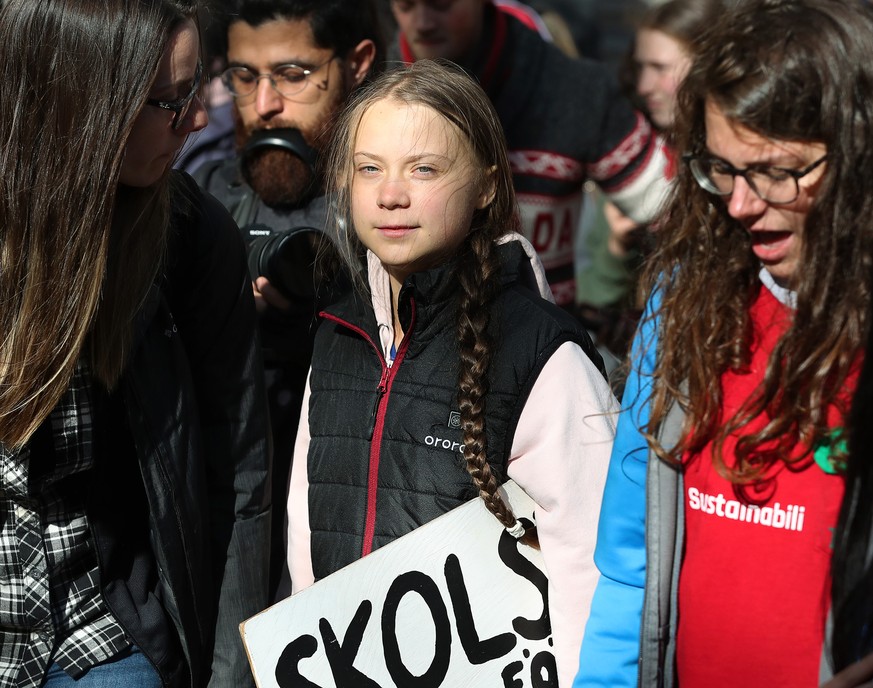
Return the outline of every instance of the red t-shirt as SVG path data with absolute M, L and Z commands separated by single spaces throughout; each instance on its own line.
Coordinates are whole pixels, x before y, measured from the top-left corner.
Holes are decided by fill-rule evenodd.
M 736 496 L 732 484 L 715 473 L 711 444 L 699 455 L 686 460 L 685 484 L 686 545 L 679 582 L 677 660 L 680 688 L 739 686 L 743 688 L 788 686 L 798 688 L 817 686 L 830 590 L 829 569 L 833 535 L 844 487 L 843 477 L 827 473 L 811 459 L 792 469 L 780 464 L 773 472 L 767 500 L 755 507 Z M 728 371 L 722 378 L 725 418 L 730 418 L 761 383 L 770 353 L 789 323 L 791 311 L 777 301 L 765 287 L 752 308 L 756 343 L 749 371 L 744 374 Z M 833 427 L 840 427 L 843 421 L 833 408 L 829 420 Z M 724 455 L 731 456 L 737 440 L 728 438 Z

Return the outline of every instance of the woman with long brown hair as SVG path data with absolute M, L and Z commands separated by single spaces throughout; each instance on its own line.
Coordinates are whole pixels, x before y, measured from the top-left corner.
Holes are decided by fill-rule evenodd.
M 873 175 L 873 13 L 856 0 L 746 0 L 716 23 L 700 42 L 695 61 L 680 91 L 675 136 L 683 160 L 649 268 L 650 301 L 636 342 L 601 515 L 597 559 L 602 574 L 586 633 L 577 685 L 674 685 L 812 686 L 837 667 L 822 660 L 832 602 L 830 584 L 832 539 L 845 487 L 847 414 L 869 326 L 870 267 L 873 262 L 873 200 L 866 184 Z
M 3 592 L 0 607 L 0 684 L 20 686 L 105 685 L 178 686 L 241 685 L 248 673 L 235 625 L 264 605 L 262 572 L 240 575 L 241 541 L 248 566 L 263 560 L 268 505 L 264 489 L 268 468 L 257 354 L 253 339 L 253 306 L 241 242 L 235 227 L 217 203 L 201 195 L 191 180 L 168 170 L 188 134 L 206 125 L 206 113 L 198 97 L 202 74 L 195 0 L 5 0 L 0 9 L 0 68 L 2 72 L 0 182 L 0 562 Z

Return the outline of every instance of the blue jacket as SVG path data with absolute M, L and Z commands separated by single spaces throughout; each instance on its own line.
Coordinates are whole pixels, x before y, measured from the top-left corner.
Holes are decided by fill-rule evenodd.
M 648 423 L 651 374 L 655 366 L 657 341 L 657 322 L 649 316 L 657 306 L 656 300 L 649 303 L 634 341 L 631 356 L 632 366 L 626 383 L 602 505 L 595 558 L 601 577 L 595 592 L 580 655 L 580 668 L 573 686 L 607 686 L 611 688 L 629 687 L 638 685 L 641 615 L 643 606 L 646 568 L 645 518 L 646 514 L 646 480 L 648 447 L 640 429 Z
M 573 687 L 592 686 L 626 687 L 635 686 L 675 686 L 675 643 L 678 618 L 677 607 L 678 581 L 684 542 L 684 504 L 681 472 L 666 463 L 650 457 L 646 441 L 640 429 L 648 423 L 652 375 L 656 364 L 658 320 L 649 316 L 660 306 L 657 294 L 650 299 L 632 348 L 632 364 L 623 399 L 623 410 L 618 423 L 600 516 L 595 561 L 601 576 L 596 588 L 580 654 L 580 668 Z M 685 419 L 678 405 L 672 405 L 658 433 L 662 446 L 674 446 Z M 833 676 L 825 643 L 822 653 L 819 679 L 821 683 Z

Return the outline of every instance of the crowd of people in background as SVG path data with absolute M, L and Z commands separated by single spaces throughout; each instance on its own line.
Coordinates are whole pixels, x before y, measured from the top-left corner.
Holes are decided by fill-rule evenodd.
M 0 132 L 0 490 L 0 684 L 18 688 L 254 686 L 237 626 L 262 610 L 476 497 L 520 545 L 540 549 L 549 578 L 549 612 L 558 686 L 873 686 L 873 435 L 873 363 L 866 356 L 873 336 L 873 10 L 865 0 L 662 0 L 627 12 L 624 56 L 610 55 L 595 3 L 534 0 L 4 0 L 0 4 Z M 514 479 L 537 506 L 536 523 L 520 521 L 498 488 Z M 441 426 L 449 447 L 423 444 L 409 428 Z

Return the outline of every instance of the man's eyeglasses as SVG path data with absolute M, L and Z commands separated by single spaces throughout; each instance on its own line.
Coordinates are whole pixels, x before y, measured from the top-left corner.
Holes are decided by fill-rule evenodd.
M 191 105 L 200 88 L 203 68 L 202 63 L 198 61 L 193 80 L 191 89 L 187 96 L 173 101 L 163 101 L 155 99 L 147 99 L 146 104 L 172 111 L 174 115 L 172 122 L 172 130 L 178 130 L 187 115 Z
M 259 81 L 263 78 L 268 79 L 272 87 L 281 95 L 285 97 L 294 96 L 303 91 L 307 84 L 310 76 L 314 74 L 330 63 L 337 56 L 333 56 L 319 65 L 308 68 L 293 64 L 286 64 L 277 66 L 269 73 L 256 73 L 246 67 L 241 66 L 231 67 L 224 71 L 221 78 L 226 87 L 234 97 L 248 97 L 256 91 Z
M 697 184 L 706 191 L 724 197 L 733 194 L 735 177 L 742 177 L 753 191 L 763 200 L 775 204 L 788 204 L 794 202 L 799 196 L 799 180 L 820 166 L 828 157 L 823 156 L 802 169 L 789 169 L 776 166 L 758 165 L 743 169 L 735 168 L 727 162 L 715 157 L 687 155 L 682 158 L 688 165 Z

